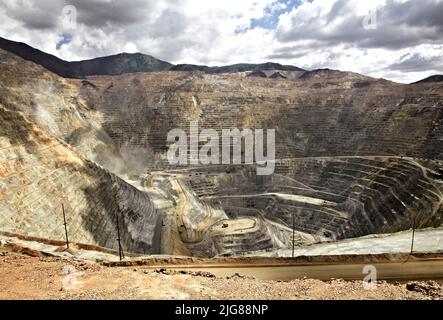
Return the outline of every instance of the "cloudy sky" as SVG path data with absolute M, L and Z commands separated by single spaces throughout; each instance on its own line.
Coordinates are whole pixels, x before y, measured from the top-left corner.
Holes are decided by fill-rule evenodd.
M 223 65 L 244 62 L 257 63 L 271 61 L 295 65 L 306 69 L 329 68 L 351 71 L 401 82 L 413 82 L 433 74 L 443 73 L 443 0 L 219 0 L 90 0 L 86 1 L 74 0 L 1 0 L 0 5 L 0 36 L 13 40 L 25 42 L 39 49 L 67 60 L 79 60 L 125 52 L 142 52 L 173 63 L 188 63 L 212 65 Z

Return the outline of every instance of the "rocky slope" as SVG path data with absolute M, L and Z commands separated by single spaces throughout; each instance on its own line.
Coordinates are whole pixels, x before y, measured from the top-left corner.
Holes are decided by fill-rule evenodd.
M 88 241 L 115 248 L 115 227 L 100 218 L 121 214 L 127 217 L 125 245 L 128 250 L 209 256 L 278 249 L 291 246 L 293 217 L 295 221 L 297 243 L 350 238 L 374 233 L 395 232 L 414 227 L 434 227 L 442 224 L 443 138 L 443 84 L 438 82 L 403 85 L 352 73 L 326 69 L 310 71 L 272 64 L 261 65 L 258 70 L 254 65 L 240 65 L 213 70 L 146 72 L 67 79 L 59 76 L 32 62 L 0 48 L 0 99 L 2 115 L 9 120 L 3 125 L 5 177 L 11 172 L 21 172 L 20 179 L 34 181 L 57 169 L 56 150 L 38 141 L 46 151 L 27 147 L 30 143 L 27 139 L 34 134 L 30 127 L 38 126 L 46 139 L 63 142 L 69 157 L 77 157 L 80 164 L 49 178 L 41 187 L 32 186 L 25 194 L 31 193 L 41 200 L 44 209 L 34 205 L 34 198 L 10 191 L 19 186 L 20 180 L 3 180 L 3 193 L 7 194 L 0 201 L 4 211 L 4 229 L 62 239 L 61 228 L 54 232 L 56 224 L 45 231 L 43 219 L 64 200 L 85 234 L 79 233 L 80 241 Z M 276 130 L 276 172 L 268 177 L 255 176 L 255 169 L 247 166 L 203 166 L 178 168 L 166 162 L 167 134 L 171 129 L 181 128 L 188 132 L 190 121 L 198 121 L 201 129 L 263 128 Z M 145 188 L 135 189 L 112 174 L 143 181 Z M 22 147 L 33 161 L 22 163 L 19 155 L 9 158 L 7 154 L 20 152 Z M 250 78 L 248 69 L 261 76 Z
M 67 144 L 49 135 L 33 123 L 26 120 L 22 114 L 0 106 L 0 225 L 2 230 L 53 239 L 64 239 L 63 217 L 60 204 L 64 204 L 67 216 L 69 234 L 72 241 L 94 244 L 111 248 L 117 248 L 117 217 L 119 221 L 123 245 L 126 250 L 144 253 L 159 252 L 158 236 L 156 232 L 159 217 L 156 213 L 150 196 L 128 184 L 114 175 L 81 156 Z
M 27 60 L 34 62 L 63 77 L 72 78 L 82 78 L 89 75 L 115 75 L 133 72 L 142 72 L 161 71 L 169 69 L 172 65 L 148 55 L 138 54 L 130 54 L 126 53 L 105 57 L 82 61 L 70 62 L 62 60 L 54 56 L 33 48 L 23 43 L 14 42 L 0 37 L 0 48 L 10 52 Z

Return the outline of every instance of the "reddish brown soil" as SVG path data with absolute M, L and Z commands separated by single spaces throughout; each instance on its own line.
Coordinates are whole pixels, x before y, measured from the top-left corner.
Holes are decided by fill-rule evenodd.
M 389 284 L 385 282 L 379 282 L 378 287 L 372 290 L 364 290 L 361 281 L 348 282 L 341 280 L 336 280 L 325 282 L 309 279 L 294 280 L 289 282 L 266 281 L 236 276 L 225 278 L 217 278 L 205 273 L 189 273 L 177 271 L 144 269 L 144 267 L 108 267 L 93 263 L 68 260 L 52 257 L 36 257 L 0 248 L 0 299 L 443 299 L 443 287 L 436 283 L 428 282 L 401 284 Z M 65 275 L 69 270 L 75 270 L 75 274 Z M 69 278 L 77 280 L 69 282 Z

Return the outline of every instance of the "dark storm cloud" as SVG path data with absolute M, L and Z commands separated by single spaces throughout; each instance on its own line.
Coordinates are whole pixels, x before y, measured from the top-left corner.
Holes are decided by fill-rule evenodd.
M 75 6 L 77 10 L 78 22 L 90 27 L 94 27 L 103 28 L 107 26 L 122 26 L 140 23 L 149 18 L 152 9 L 155 5 L 155 1 L 138 0 L 126 1 L 113 0 L 109 1 L 99 0 L 86 1 L 80 0 L 73 0 L 68 3 Z
M 0 2 L 0 9 L 5 11 L 10 18 L 12 18 L 20 23 L 25 27 L 29 29 L 35 29 L 39 30 L 52 29 L 56 27 L 63 7 L 59 1 L 53 0 L 34 2 L 36 1 L 27 1 L 20 0 L 16 1 L 10 1 Z
M 391 5 L 387 7 L 387 17 L 392 19 L 394 24 L 404 23 L 411 27 L 430 27 L 434 28 L 441 33 L 443 30 L 443 1 L 439 0 L 430 0 L 412 1 L 396 5 L 392 5 L 392 0 L 388 1 Z
M 417 53 L 415 54 L 409 54 L 401 57 L 399 62 L 393 64 L 388 67 L 389 70 L 407 72 L 416 72 L 426 70 L 432 70 L 443 71 L 443 64 L 442 60 L 440 56 L 428 57 L 424 57 Z
M 72 0 L 68 1 L 48 0 L 43 1 L 33 0 L 19 0 L 17 1 L 7 1 L 0 4 L 0 8 L 7 12 L 7 15 L 21 23 L 27 28 L 32 29 L 52 29 L 56 28 L 62 14 L 62 10 L 65 5 L 73 5 L 77 10 L 77 22 L 88 27 L 103 29 L 114 29 L 118 27 L 126 27 L 130 25 L 153 21 L 152 13 L 158 4 L 157 1 L 137 0 L 124 1 L 120 0 Z M 180 22 L 180 19 L 174 20 L 178 17 L 170 13 L 169 16 L 163 16 L 158 21 L 163 21 L 169 17 L 168 23 L 174 25 L 175 22 Z M 170 4 L 178 3 L 178 0 L 169 0 L 165 3 Z
M 368 30 L 363 27 L 364 14 L 360 16 L 355 14 L 355 9 L 347 0 L 339 0 L 332 7 L 329 13 L 324 17 L 305 17 L 298 15 L 292 16 L 292 23 L 294 27 L 289 30 L 277 29 L 277 38 L 283 42 L 303 40 L 314 40 L 325 46 L 330 46 L 339 43 L 347 43 L 362 48 L 374 48 L 397 49 L 410 47 L 425 43 L 443 43 L 443 0 L 432 0 L 410 1 L 402 3 L 391 0 L 387 1 L 386 5 L 377 11 L 377 26 L 375 30 Z

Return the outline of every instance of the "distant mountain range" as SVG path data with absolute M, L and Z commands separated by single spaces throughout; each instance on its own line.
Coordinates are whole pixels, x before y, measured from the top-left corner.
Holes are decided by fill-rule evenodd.
M 287 65 L 283 65 L 276 63 L 268 62 L 261 64 L 245 64 L 247 63 L 240 64 L 236 64 L 227 66 L 215 67 L 202 66 L 198 65 L 182 64 L 174 66 L 169 70 L 176 71 L 200 71 L 208 73 L 234 73 L 238 72 L 259 71 L 273 70 L 290 71 L 306 71 L 302 69 L 295 66 Z
M 81 78 L 92 75 L 116 75 L 135 72 L 150 72 L 169 70 L 174 65 L 157 59 L 151 56 L 138 53 L 132 54 L 124 53 L 106 57 L 74 62 L 68 62 L 34 48 L 24 43 L 15 42 L 0 37 L 0 48 L 13 53 L 25 59 L 41 65 L 47 69 L 63 77 L 70 78 Z
M 414 83 L 420 83 L 426 83 L 439 82 L 443 82 L 443 75 L 434 75 L 424 79 Z
M 228 66 L 216 67 L 212 67 L 186 64 L 176 65 L 157 59 L 149 55 L 138 53 L 131 54 L 125 53 L 82 61 L 68 62 L 34 48 L 26 44 L 5 39 L 0 37 L 0 48 L 13 53 L 25 59 L 41 65 L 47 69 L 63 77 L 70 78 L 81 78 L 93 75 L 118 75 L 127 73 L 142 72 L 179 71 L 199 71 L 209 73 L 231 73 L 264 70 L 305 71 L 294 66 L 287 66 L 275 63 L 253 64 L 237 64 Z
M 183 64 L 175 65 L 148 55 L 140 53 L 122 53 L 114 55 L 87 60 L 69 62 L 34 48 L 24 43 L 13 41 L 0 37 L 0 48 L 15 54 L 22 58 L 38 64 L 58 75 L 67 78 L 82 78 L 94 75 L 117 75 L 129 73 L 144 72 L 179 71 L 198 71 L 212 74 L 225 73 L 251 72 L 250 76 L 266 77 L 265 71 L 275 70 L 282 71 L 295 71 L 302 72 L 307 71 L 299 78 L 310 77 L 318 73 L 333 72 L 335 70 L 323 69 L 309 71 L 290 65 L 283 65 L 276 63 L 269 62 L 261 64 L 251 64 L 243 63 L 225 66 L 221 66 L 213 67 L 201 65 Z M 443 81 L 443 75 L 435 75 L 415 83 L 420 83 L 439 82 Z M 286 78 L 282 75 L 277 73 L 270 76 L 273 78 Z

